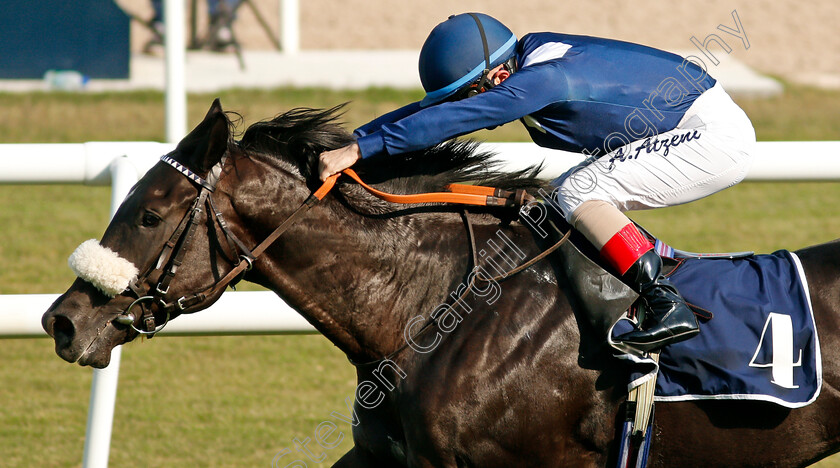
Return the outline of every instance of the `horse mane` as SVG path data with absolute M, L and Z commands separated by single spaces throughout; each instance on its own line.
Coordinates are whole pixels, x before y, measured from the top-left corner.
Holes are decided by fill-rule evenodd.
M 535 177 L 540 167 L 535 167 L 511 173 L 499 171 L 496 163 L 490 160 L 495 154 L 476 150 L 478 142 L 467 140 L 451 140 L 425 150 L 393 156 L 375 157 L 359 161 L 353 167 L 366 182 L 377 185 L 382 190 L 394 193 L 419 193 L 443 190 L 447 184 L 468 182 L 508 189 L 522 188 L 535 190 L 544 187 L 544 183 Z M 340 120 L 346 103 L 327 109 L 295 108 L 270 119 L 250 125 L 242 136 L 239 145 L 243 150 L 275 155 L 293 164 L 309 184 L 317 182 L 318 159 L 321 152 L 342 147 L 353 142 L 355 138 L 341 126 Z

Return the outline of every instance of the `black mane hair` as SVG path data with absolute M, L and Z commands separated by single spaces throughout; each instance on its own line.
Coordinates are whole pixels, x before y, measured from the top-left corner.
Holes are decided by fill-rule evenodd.
M 425 150 L 394 156 L 375 157 L 360 161 L 352 167 L 369 184 L 379 184 L 381 190 L 396 193 L 419 193 L 443 190 L 447 184 L 468 182 L 508 189 L 520 188 L 533 189 L 544 187 L 544 182 L 534 178 L 540 167 L 509 173 L 498 171 L 491 160 L 493 153 L 477 151 L 477 143 L 473 141 L 452 140 Z M 274 154 L 293 164 L 310 184 L 317 180 L 318 159 L 321 152 L 342 147 L 355 140 L 338 122 L 345 104 L 328 109 L 295 108 L 272 119 L 253 124 L 244 133 L 239 143 L 241 149 L 267 154 Z

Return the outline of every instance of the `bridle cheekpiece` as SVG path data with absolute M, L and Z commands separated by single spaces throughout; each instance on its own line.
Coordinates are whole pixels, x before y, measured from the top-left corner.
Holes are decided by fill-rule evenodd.
M 167 301 L 165 296 L 169 293 L 170 285 L 176 275 L 191 244 L 196 228 L 205 209 L 224 233 L 229 245 L 237 254 L 237 262 L 234 266 L 235 271 L 247 271 L 252 267 L 254 259 L 252 252 L 233 234 L 212 199 L 212 195 L 221 176 L 223 166 L 227 158 L 226 153 L 219 162 L 210 169 L 206 178 L 200 176 L 168 155 L 161 156 L 161 161 L 169 165 L 199 187 L 199 192 L 191 207 L 164 246 L 154 265 L 142 275 L 129 283 L 128 291 L 137 297 L 115 321 L 149 337 L 162 330 L 168 323 L 173 311 L 181 312 L 202 302 L 216 292 L 220 284 L 225 287 L 237 278 L 227 277 L 207 290 L 191 296 L 183 296 L 173 301 Z M 158 305 L 166 315 L 163 325 L 156 325 L 153 309 L 143 306 L 146 302 Z M 156 285 L 147 291 L 143 291 L 142 286 L 155 272 L 161 272 Z M 131 311 L 138 304 L 142 312 L 141 318 L 142 329 L 134 325 L 137 318 Z M 244 263 L 244 268 L 237 268 Z

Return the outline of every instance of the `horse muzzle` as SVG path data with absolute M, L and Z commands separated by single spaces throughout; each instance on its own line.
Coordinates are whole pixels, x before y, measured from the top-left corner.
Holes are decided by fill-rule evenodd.
M 131 329 L 114 322 L 119 312 L 110 312 L 110 310 L 122 311 L 127 304 L 120 300 L 103 301 L 104 297 L 83 281 L 77 280 L 76 284 L 54 302 L 42 317 L 42 328 L 54 339 L 56 354 L 66 361 L 100 368 L 107 366 L 110 361 L 110 352 L 115 346 L 131 340 L 135 336 Z M 123 302 L 122 308 L 114 302 Z

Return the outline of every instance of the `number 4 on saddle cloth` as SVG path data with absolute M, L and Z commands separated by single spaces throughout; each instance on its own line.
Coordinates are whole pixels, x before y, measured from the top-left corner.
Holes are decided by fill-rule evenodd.
M 794 253 L 783 250 L 770 254 L 713 256 L 675 251 L 657 240 L 657 249 L 663 256 L 673 258 L 677 265 L 667 274 L 689 304 L 711 312 L 706 318 L 700 317 L 701 333 L 694 338 L 663 348 L 660 355 L 654 400 L 663 402 L 708 399 L 760 400 L 771 402 L 790 408 L 802 407 L 814 401 L 819 393 L 822 383 L 820 349 L 806 279 L 799 260 Z M 653 360 L 628 353 L 618 356 L 634 364 L 628 389 L 636 387 L 654 376 L 658 366 Z M 631 329 L 633 325 L 627 318 L 618 320 L 610 330 L 609 340 Z
M 658 362 L 622 347 L 612 339 L 632 329 L 634 325 L 626 313 L 638 296 L 604 269 L 597 251 L 578 233 L 573 231 L 570 241 L 560 247 L 557 260 L 572 299 L 583 314 L 576 314 L 582 332 L 579 363 L 585 367 L 601 353 L 604 338 L 618 351 L 617 357 L 628 366 L 628 391 L 651 379 L 658 373 L 654 400 L 659 402 L 710 399 L 758 400 L 771 402 L 790 408 L 802 407 L 814 401 L 818 395 L 822 384 L 820 349 L 805 276 L 795 253 L 781 250 L 771 254 L 754 255 L 750 252 L 735 254 L 696 254 L 675 250 L 648 234 L 663 259 L 666 274 L 697 313 L 701 332 L 696 337 L 662 348 Z

